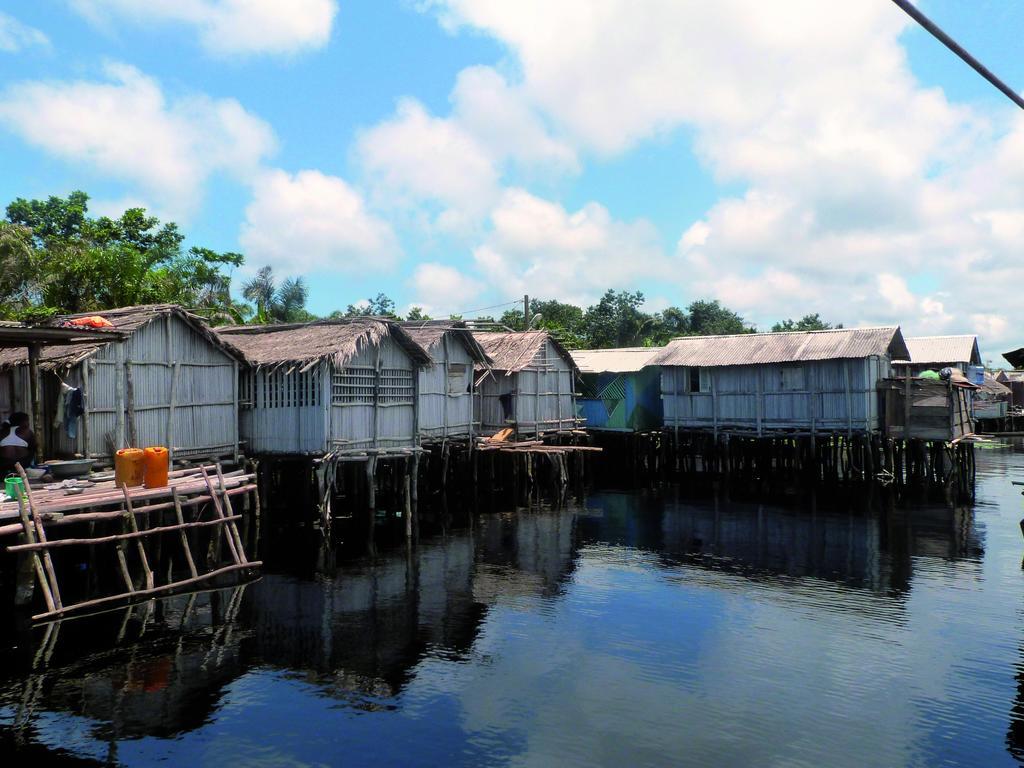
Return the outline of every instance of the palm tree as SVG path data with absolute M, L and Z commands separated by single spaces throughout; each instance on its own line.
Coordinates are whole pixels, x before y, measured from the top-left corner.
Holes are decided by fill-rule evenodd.
M 256 307 L 256 312 L 252 322 L 259 324 L 268 322 L 276 291 L 276 287 L 271 266 L 265 266 L 260 269 L 255 277 L 243 284 L 242 295 L 246 300 L 254 303 Z
M 256 304 L 256 314 L 252 319 L 252 323 L 261 324 L 269 322 L 300 322 L 313 318 L 304 308 L 309 293 L 303 277 L 288 277 L 278 286 L 269 265 L 260 269 L 255 277 L 245 283 L 242 292 L 245 299 Z

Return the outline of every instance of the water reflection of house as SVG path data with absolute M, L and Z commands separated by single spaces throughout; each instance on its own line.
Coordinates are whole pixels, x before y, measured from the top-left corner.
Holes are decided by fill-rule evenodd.
M 243 608 L 244 619 L 254 630 L 254 651 L 264 663 L 306 673 L 314 682 L 335 689 L 375 696 L 393 696 L 407 683 L 413 667 L 431 648 L 440 647 L 450 654 L 465 654 L 470 649 L 484 610 L 474 602 L 472 593 L 473 545 L 469 536 L 456 536 L 422 545 L 410 560 L 399 554 L 338 572 L 336 579 L 302 580 L 277 575 L 263 579 Z
M 977 561 L 982 549 L 967 509 L 925 508 L 910 511 L 798 509 L 711 499 L 699 503 L 675 501 L 625 494 L 598 494 L 588 499 L 588 506 L 600 514 L 580 519 L 581 539 L 622 544 L 657 553 L 670 565 L 684 563 L 714 570 L 732 571 L 755 578 L 767 576 L 809 577 L 884 593 L 904 593 L 909 587 L 913 557 Z
M 21 705 L 14 716 L 13 731 L 31 726 L 30 715 L 42 711 L 69 713 L 86 720 L 92 740 L 113 746 L 116 741 L 147 736 L 173 737 L 205 725 L 217 706 L 224 688 L 246 670 L 240 646 L 247 633 L 237 624 L 237 614 L 245 585 L 233 589 L 171 598 L 87 619 L 54 624 L 39 641 L 35 670 L 19 679 Z

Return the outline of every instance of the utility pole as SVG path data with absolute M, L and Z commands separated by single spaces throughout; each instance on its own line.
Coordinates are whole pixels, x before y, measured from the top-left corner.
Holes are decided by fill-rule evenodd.
M 524 330 L 529 332 L 531 323 L 530 315 L 529 296 L 524 294 Z
M 892 0 L 896 5 L 960 58 L 986 80 L 1005 95 L 1018 106 L 1024 109 L 1024 99 L 1013 89 L 1007 85 L 919 10 L 908 0 Z

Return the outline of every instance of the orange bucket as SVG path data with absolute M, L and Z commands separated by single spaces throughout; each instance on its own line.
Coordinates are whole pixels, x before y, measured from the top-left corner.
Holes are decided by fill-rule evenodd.
M 115 468 L 115 487 L 123 486 L 132 487 L 143 485 L 145 467 L 144 462 L 144 451 L 136 448 L 125 448 L 117 451 L 114 458 Z
M 165 487 L 168 485 L 169 457 L 168 448 L 160 446 L 146 447 L 144 453 L 144 483 L 147 488 Z

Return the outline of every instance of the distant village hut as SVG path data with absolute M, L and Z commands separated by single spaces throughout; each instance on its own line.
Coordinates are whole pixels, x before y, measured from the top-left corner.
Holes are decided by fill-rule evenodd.
M 996 375 L 996 380 L 1008 388 L 1011 392 L 1010 401 L 1010 407 L 1024 405 L 1024 371 L 1012 370 L 1014 371 L 999 371 Z
M 660 386 L 661 368 L 649 364 L 662 348 L 638 347 L 613 349 L 575 350 L 570 354 L 580 370 L 581 390 L 577 403 L 577 415 L 585 421 L 586 429 L 598 431 L 627 432 L 643 432 L 662 429 L 663 413 Z
M 1010 387 L 1000 381 L 992 374 L 985 371 L 981 387 L 974 393 L 973 402 L 973 414 L 975 421 L 1000 422 L 1008 416 L 1012 398 L 1012 391 Z
M 519 436 L 540 436 L 545 434 L 570 432 L 578 425 L 575 407 L 575 379 L 579 372 L 568 351 L 546 331 L 502 332 L 474 331 L 474 335 L 491 361 L 491 370 L 478 386 L 478 419 L 483 433 L 492 434 L 509 427 Z M 489 372 L 478 366 L 479 375 Z
M 207 327 L 202 319 L 175 305 L 147 305 L 62 317 L 60 322 L 97 314 L 111 323 L 116 340 L 48 346 L 41 350 L 39 358 L 42 424 L 33 424 L 34 430 L 42 430 L 51 456 L 63 457 L 80 455 L 107 463 L 116 450 L 124 447 L 167 446 L 174 458 L 201 457 L 236 457 L 239 449 L 237 390 L 240 356 Z M 26 349 L 0 349 L 0 406 L 5 410 L 29 410 L 29 358 Z M 79 407 L 82 414 L 58 419 L 60 405 Z M 70 394 L 77 389 L 81 397 Z
M 909 356 L 899 327 L 887 327 L 676 338 L 649 362 L 660 367 L 665 427 L 672 429 L 760 435 L 783 432 L 809 434 L 828 433 L 859 434 L 876 432 L 883 428 L 883 414 L 875 385 L 892 374 L 892 361 Z
M 908 337 L 905 340 L 909 354 L 908 360 L 895 361 L 899 367 L 909 363 L 911 375 L 916 376 L 928 370 L 938 371 L 946 367 L 959 370 L 970 379 L 977 378 L 973 383 L 980 384 L 981 370 L 975 371 L 976 376 L 972 377 L 972 370 L 980 367 L 982 362 L 976 335 L 950 335 L 948 336 Z
M 418 369 L 431 363 L 430 357 L 398 323 L 376 318 L 357 318 L 346 320 L 327 320 L 304 324 L 249 326 L 218 329 L 220 337 L 241 351 L 247 364 L 240 383 L 240 429 L 251 453 L 308 456 L 362 452 L 376 455 L 407 452 L 419 445 L 416 399 Z
M 402 325 L 407 334 L 429 354 L 432 363 L 419 369 L 417 390 L 419 430 L 421 440 L 426 443 L 455 439 L 468 440 L 480 430 L 474 415 L 475 369 L 489 370 L 489 359 L 472 332 L 449 321 L 408 322 Z

